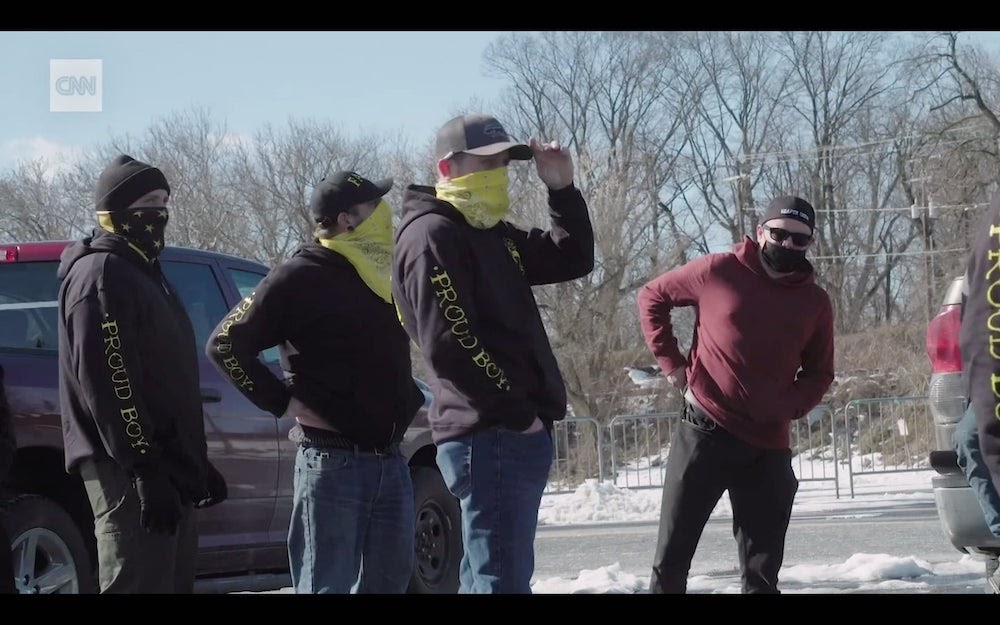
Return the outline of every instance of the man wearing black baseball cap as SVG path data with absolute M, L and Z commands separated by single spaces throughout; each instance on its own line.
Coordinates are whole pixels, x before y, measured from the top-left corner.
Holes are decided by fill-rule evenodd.
M 57 274 L 61 282 L 58 297 L 59 390 L 66 472 L 81 476 L 93 512 L 99 584 L 101 593 L 193 593 L 198 540 L 194 508 L 217 504 L 228 497 L 226 481 L 208 459 L 195 334 L 179 297 L 163 274 L 158 259 L 164 245 L 170 187 L 162 170 L 123 153 L 106 165 L 95 186 L 94 199 L 98 225 L 90 235 L 64 248 Z
M 494 116 L 464 115 L 449 120 L 438 131 L 435 145 L 438 179 L 434 187 L 410 185 L 404 194 L 402 222 L 397 232 L 392 267 L 392 289 L 404 326 L 429 365 L 434 398 L 429 418 L 437 450 L 437 462 L 451 492 L 459 498 L 462 512 L 464 553 L 460 568 L 460 593 L 529 593 L 534 567 L 534 539 L 541 496 L 547 482 L 553 454 L 551 424 L 566 416 L 566 389 L 530 287 L 573 280 L 591 273 L 594 263 L 594 237 L 587 204 L 574 184 L 571 154 L 556 142 L 516 142 Z M 539 179 L 547 186 L 550 229 L 522 229 L 505 220 L 509 212 L 508 166 L 511 161 L 532 160 Z
M 769 204 L 756 228 L 756 241 L 748 236 L 730 252 L 705 255 L 656 277 L 641 288 L 637 297 L 640 323 L 646 343 L 670 382 L 683 392 L 685 403 L 680 425 L 673 431 L 664 479 L 658 536 L 649 588 L 651 593 L 685 593 L 687 577 L 704 525 L 724 492 L 730 494 L 744 593 L 778 593 L 778 574 L 783 560 L 785 537 L 798 483 L 791 466 L 790 423 L 807 415 L 822 399 L 834 378 L 833 312 L 827 292 L 815 282 L 814 270 L 805 255 L 815 236 L 815 210 L 804 198 L 780 195 Z M 698 309 L 690 353 L 682 354 L 672 328 L 671 311 L 691 305 Z
M 424 399 L 412 376 L 409 339 L 398 321 L 389 285 L 392 238 L 392 212 L 384 198 L 394 184 L 391 178 L 373 182 L 353 171 L 339 171 L 315 184 L 308 208 L 315 225 L 312 241 L 301 246 L 290 259 L 271 270 L 254 291 L 226 316 L 208 339 L 206 354 L 223 373 L 240 366 L 251 384 L 233 380 L 235 386 L 256 405 L 276 416 L 297 420 L 288 437 L 298 444 L 294 478 L 293 508 L 286 542 L 295 593 L 404 593 L 414 570 L 414 493 L 406 460 L 398 445 Z M 258 359 L 260 352 L 274 346 L 279 348 L 284 377 L 278 377 Z
M 390 177 L 373 183 L 352 171 L 341 171 L 321 180 L 314 188 L 309 205 L 310 214 L 316 224 L 329 220 L 329 226 L 343 218 L 342 226 L 350 228 L 349 212 L 355 207 L 381 198 L 387 194 L 393 185 L 393 181 Z

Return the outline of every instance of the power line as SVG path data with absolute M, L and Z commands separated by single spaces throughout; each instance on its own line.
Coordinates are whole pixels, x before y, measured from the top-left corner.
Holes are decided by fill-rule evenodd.
M 765 160 L 769 157 L 774 157 L 774 163 L 788 162 L 804 160 L 816 160 L 822 157 L 831 158 L 841 158 L 835 153 L 854 151 L 875 147 L 899 141 L 936 136 L 936 133 L 921 133 L 923 134 L 901 135 L 848 145 L 840 145 L 818 146 L 796 150 L 780 150 L 742 154 L 747 163 Z M 988 135 L 974 135 L 949 139 L 942 139 L 933 144 L 936 146 L 982 140 L 995 141 L 995 136 Z M 875 153 L 871 149 L 867 154 Z
M 815 209 L 816 214 L 823 213 L 827 214 L 840 213 L 873 212 L 910 212 L 915 208 L 920 211 L 929 211 L 930 205 L 917 205 L 890 207 L 870 207 L 864 206 L 852 208 L 830 209 Z M 942 204 L 933 204 L 934 210 L 947 210 L 956 209 L 971 210 L 978 209 L 989 206 L 991 202 L 980 202 L 976 203 Z M 755 206 L 749 208 L 764 208 Z
M 744 164 L 759 167 L 763 167 L 769 164 L 768 159 L 773 158 L 770 164 L 776 164 L 808 160 L 813 161 L 823 158 L 842 158 L 849 155 L 856 156 L 862 156 L 876 153 L 872 148 L 901 141 L 939 136 L 939 133 L 921 133 L 917 134 L 899 135 L 848 145 L 815 146 L 796 150 L 778 150 L 738 154 L 745 159 Z M 934 147 L 974 141 L 995 141 L 996 137 L 990 134 L 959 137 L 948 139 L 940 139 L 934 143 Z M 716 183 L 730 181 L 732 177 L 716 179 Z M 869 150 L 858 155 L 858 150 Z M 984 124 L 982 128 L 991 129 Z M 893 148 L 889 153 L 897 150 Z
M 914 206 L 907 206 L 903 207 L 885 207 L 881 208 L 875 207 L 866 207 L 835 209 L 816 209 L 816 213 L 841 213 L 865 211 L 866 212 L 887 212 L 904 211 L 908 212 L 913 210 Z M 947 205 L 942 205 L 934 204 L 933 208 L 937 210 L 944 209 L 976 209 L 989 206 L 989 202 L 982 202 L 980 203 L 966 203 Z M 916 205 L 915 208 L 922 211 L 929 210 L 930 206 L 924 205 Z
M 821 260 L 849 260 L 867 258 L 880 258 L 910 256 L 931 256 L 949 254 L 959 252 L 964 254 L 970 251 L 966 248 L 953 248 L 944 250 L 928 250 L 900 252 L 882 252 L 866 254 L 833 255 L 827 256 L 810 256 L 810 260 L 818 261 Z

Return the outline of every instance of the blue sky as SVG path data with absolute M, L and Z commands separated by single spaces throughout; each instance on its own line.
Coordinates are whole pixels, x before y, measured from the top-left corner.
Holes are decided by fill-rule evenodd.
M 501 80 L 484 77 L 481 56 L 488 45 L 506 33 L 494 31 L 196 31 L 190 32 L 6 31 L 0 37 L 0 167 L 8 166 L 16 158 L 53 154 L 70 147 L 91 147 L 123 133 L 140 134 L 158 117 L 205 106 L 234 133 L 250 134 L 268 122 L 281 127 L 289 118 L 328 121 L 350 134 L 365 132 L 401 132 L 414 141 L 430 141 L 437 127 L 469 101 L 494 102 L 505 85 Z M 103 72 L 102 112 L 50 112 L 50 59 L 101 59 Z
M 43 156 L 54 160 L 108 141 L 113 135 L 140 134 L 159 117 L 204 106 L 233 133 L 250 134 L 269 122 L 280 127 L 291 118 L 329 122 L 349 134 L 372 132 L 401 133 L 414 142 L 430 142 L 438 126 L 473 100 L 487 105 L 498 100 L 506 82 L 483 76 L 482 57 L 487 46 L 506 33 L 502 31 L 4 31 L 0 33 L 0 172 L 18 159 Z M 50 59 L 101 59 L 103 66 L 102 112 L 50 112 Z M 970 38 L 983 42 L 992 53 L 1000 49 L 998 32 L 981 30 Z

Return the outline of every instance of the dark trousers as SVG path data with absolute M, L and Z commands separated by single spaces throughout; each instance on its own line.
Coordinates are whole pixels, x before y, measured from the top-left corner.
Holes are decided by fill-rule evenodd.
M 95 534 L 97 541 L 99 582 L 101 594 L 130 593 L 169 593 L 188 594 L 193 593 L 198 539 L 193 506 L 185 505 L 176 533 L 171 534 L 146 532 L 140 525 L 140 503 L 130 476 L 112 461 L 83 461 L 80 470 L 95 517 Z
M 783 561 L 784 543 L 798 481 L 792 470 L 790 450 L 766 450 L 753 447 L 730 434 L 697 408 L 686 404 L 684 414 L 673 433 L 665 473 L 657 543 L 650 582 L 650 593 L 685 593 L 690 566 L 705 525 L 723 493 L 728 489 L 733 513 L 733 532 L 736 540 L 742 576 L 742 593 L 778 593 L 778 573 Z

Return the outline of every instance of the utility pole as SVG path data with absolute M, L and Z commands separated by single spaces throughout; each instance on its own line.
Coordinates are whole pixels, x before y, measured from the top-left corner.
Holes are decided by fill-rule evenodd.
M 891 324 L 892 318 L 891 314 L 892 308 L 892 272 L 890 268 L 892 262 L 893 240 L 890 234 L 887 243 L 885 255 L 887 269 L 886 274 L 884 294 L 885 320 L 886 324 Z
M 911 220 L 920 227 L 923 242 L 925 286 L 926 292 L 926 319 L 928 323 L 933 315 L 936 304 L 935 285 L 934 234 L 933 225 L 938 216 L 932 197 L 926 188 L 927 177 L 923 175 L 918 178 L 909 180 L 909 182 L 921 182 L 921 188 L 926 210 L 915 202 L 911 205 Z
M 940 154 L 928 154 L 908 159 L 908 163 L 912 164 L 919 159 L 919 177 L 904 181 L 908 183 L 920 183 L 919 191 L 913 190 L 914 201 L 911 207 L 911 222 L 918 227 L 923 242 L 924 272 L 926 300 L 926 319 L 928 323 L 935 313 L 937 304 L 936 291 L 936 272 L 934 224 L 938 216 L 938 208 L 934 205 L 933 191 L 929 190 L 928 185 L 933 182 L 933 176 L 927 174 L 927 159 L 940 159 Z M 916 168 L 911 166 L 911 171 Z
M 732 182 L 733 194 L 736 205 L 736 214 L 737 226 L 741 235 L 748 235 L 747 214 L 748 210 L 753 208 L 750 205 L 749 176 L 747 173 L 739 173 L 739 174 L 722 179 L 723 182 Z

